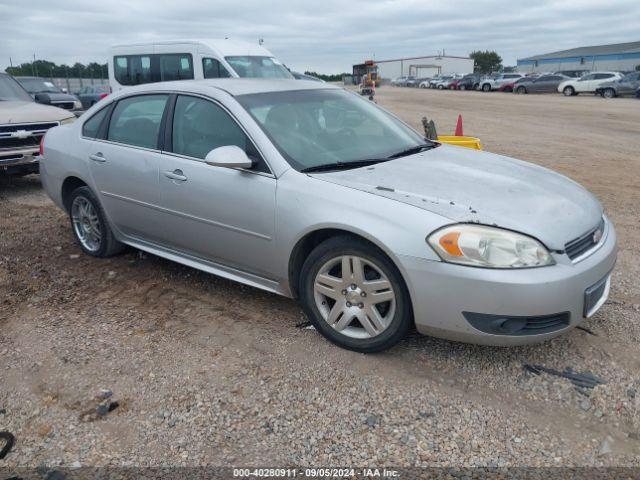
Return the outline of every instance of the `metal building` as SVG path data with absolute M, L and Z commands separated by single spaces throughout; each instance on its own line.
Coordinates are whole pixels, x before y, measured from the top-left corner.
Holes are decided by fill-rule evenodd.
M 517 71 L 522 72 L 550 72 L 563 70 L 616 71 L 633 71 L 640 62 L 640 40 L 638 42 L 582 47 L 529 57 L 517 60 Z
M 437 74 L 472 73 L 474 68 L 474 62 L 470 57 L 448 56 L 444 55 L 440 56 L 433 55 L 431 56 L 411 57 L 387 60 L 375 60 L 375 64 L 378 69 L 378 75 L 382 81 L 388 81 L 399 76 L 413 75 L 419 77 L 431 77 Z M 364 64 L 353 66 L 354 81 L 364 66 Z

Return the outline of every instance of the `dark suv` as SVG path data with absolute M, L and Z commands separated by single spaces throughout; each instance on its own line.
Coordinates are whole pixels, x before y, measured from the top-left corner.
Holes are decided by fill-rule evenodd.
M 77 116 L 80 116 L 83 112 L 83 106 L 77 97 L 73 95 L 64 92 L 51 81 L 45 78 L 35 77 L 18 76 L 14 77 L 29 94 L 39 103 L 69 110 Z
M 475 90 L 479 88 L 479 83 L 481 79 L 481 74 L 467 74 L 458 81 L 457 84 L 456 89 L 461 90 Z

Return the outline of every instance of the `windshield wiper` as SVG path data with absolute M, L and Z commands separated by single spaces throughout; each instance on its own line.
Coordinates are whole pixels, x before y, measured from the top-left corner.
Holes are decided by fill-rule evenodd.
M 393 154 L 388 157 L 389 159 L 393 159 L 414 154 L 437 147 L 437 143 L 424 143 L 426 144 L 421 144 L 401 151 Z
M 346 169 L 357 168 L 387 161 L 390 159 L 388 158 L 382 158 L 380 159 L 369 159 L 345 162 L 337 162 L 317 165 L 305 168 L 300 170 L 300 172 L 305 173 L 328 171 Z

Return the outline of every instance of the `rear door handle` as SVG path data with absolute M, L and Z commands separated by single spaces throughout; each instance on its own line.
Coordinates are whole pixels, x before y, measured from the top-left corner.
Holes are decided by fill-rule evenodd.
M 176 169 L 173 171 L 165 171 L 164 174 L 167 178 L 169 178 L 173 180 L 181 181 L 182 182 L 187 181 L 187 178 L 180 169 Z
M 90 159 L 96 162 L 102 163 L 106 162 L 106 159 L 101 152 L 98 152 L 98 153 L 90 155 L 89 156 Z

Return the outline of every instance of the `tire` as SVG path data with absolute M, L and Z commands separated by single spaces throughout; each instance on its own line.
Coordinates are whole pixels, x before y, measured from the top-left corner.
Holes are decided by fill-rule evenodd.
M 491 85 L 487 83 L 486 83 L 482 85 L 482 91 L 486 92 L 490 92 L 491 90 Z
M 441 90 L 445 89 L 444 88 L 444 86 L 442 85 L 438 85 L 437 88 Z
M 299 289 L 301 303 L 306 314 L 318 332 L 333 343 L 343 348 L 364 353 L 378 352 L 391 348 L 405 336 L 414 323 L 409 294 L 401 274 L 391 260 L 380 250 L 363 240 L 348 236 L 339 236 L 327 240 L 316 247 L 304 262 L 301 272 Z M 366 284 L 378 279 L 378 288 Z M 350 273 L 343 275 L 342 265 L 346 265 Z M 351 272 L 361 273 L 354 279 Z M 320 277 L 324 282 L 318 283 Z M 380 297 L 376 303 L 375 296 Z
M 614 98 L 616 97 L 616 93 L 614 89 L 610 88 L 606 88 L 606 89 L 602 91 L 602 97 L 605 98 L 609 99 Z
M 563 94 L 566 96 L 573 96 L 576 94 L 574 88 L 570 86 L 566 86 L 563 90 Z
M 84 253 L 95 257 L 104 258 L 113 256 L 123 251 L 126 246 L 115 238 L 101 205 L 89 187 L 83 186 L 74 190 L 69 199 L 69 216 L 74 236 Z
M 526 88 L 524 86 L 520 86 L 516 89 L 516 93 L 521 94 L 526 94 L 527 92 Z
M 467 89 L 465 85 L 460 85 L 459 88 L 459 90 L 463 91 Z

